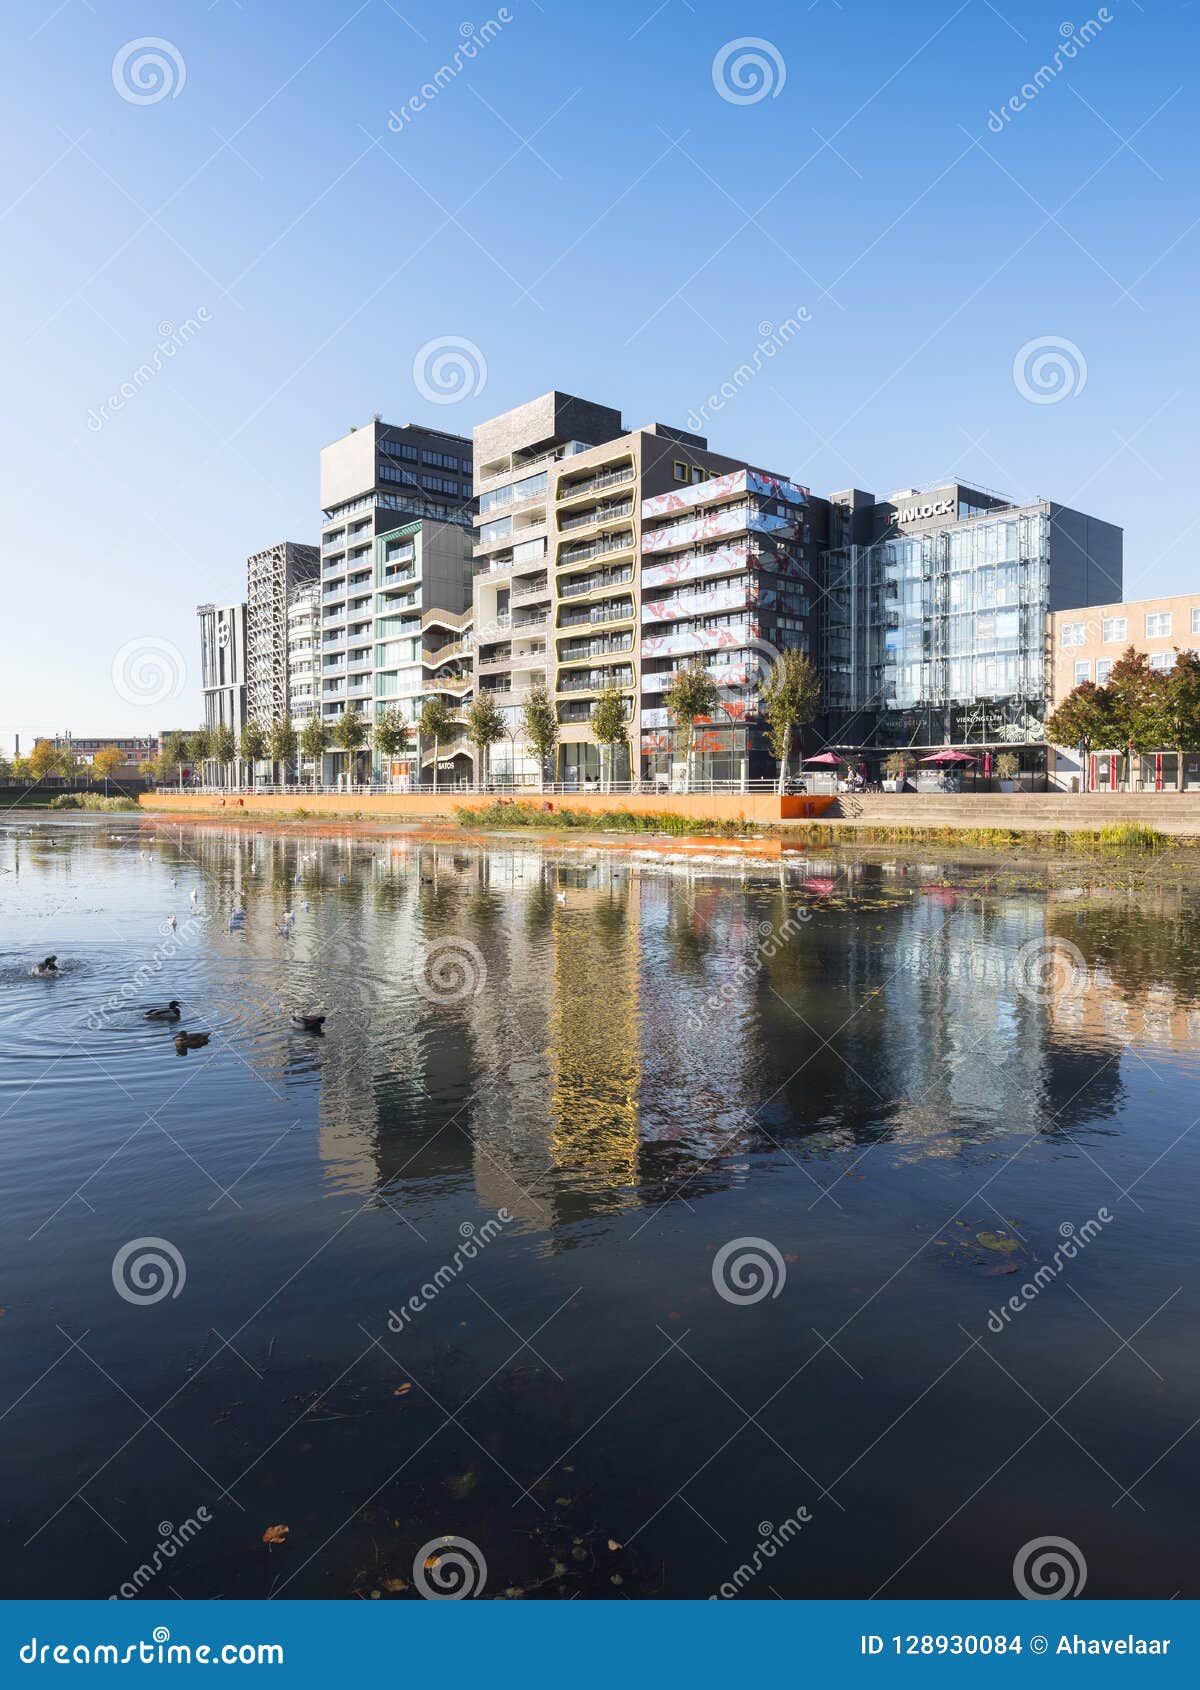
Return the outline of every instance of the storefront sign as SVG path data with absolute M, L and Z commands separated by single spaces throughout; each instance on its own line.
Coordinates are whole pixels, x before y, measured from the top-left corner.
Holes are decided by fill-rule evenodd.
M 896 509 L 895 521 L 899 524 L 909 523 L 945 515 L 954 515 L 956 511 L 956 500 L 952 497 Z

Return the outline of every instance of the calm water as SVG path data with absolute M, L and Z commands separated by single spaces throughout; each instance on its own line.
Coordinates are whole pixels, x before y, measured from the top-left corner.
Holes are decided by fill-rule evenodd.
M 1070 1539 L 1087 1565 L 1087 1596 L 1195 1596 L 1194 1511 L 1200 1382 L 1196 1342 L 1200 901 L 1027 870 L 1021 878 L 955 862 L 683 866 L 590 848 L 156 830 L 117 816 L 9 822 L 0 829 L 1 1549 L 5 1595 L 106 1597 L 124 1584 L 155 1597 L 415 1596 L 414 1557 L 435 1538 L 465 1538 L 487 1562 L 486 1595 L 703 1598 L 728 1583 L 746 1597 L 1012 1596 L 1016 1554 L 1045 1535 Z M 174 996 L 209 1044 L 183 1053 L 141 1011 Z M 293 1011 L 326 1012 L 323 1038 L 290 1030 Z M 38 980 L 30 965 L 52 951 L 63 973 Z

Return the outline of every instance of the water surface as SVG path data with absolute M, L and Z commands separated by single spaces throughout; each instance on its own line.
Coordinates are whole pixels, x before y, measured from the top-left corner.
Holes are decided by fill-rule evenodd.
M 820 860 L 671 862 L 593 847 L 155 827 L 117 816 L 10 820 L 0 827 L 0 1188 L 3 1206 L 0 1562 L 7 1596 L 415 1596 L 414 1559 L 434 1538 L 464 1538 L 487 1563 L 486 1595 L 790 1598 L 1014 1595 L 1013 1557 L 1038 1537 L 1068 1538 L 1087 1563 L 1087 1596 L 1191 1596 L 1199 1373 L 1195 1328 L 1200 904 L 1190 892 L 1124 888 L 1120 874 L 1003 873 L 977 863 Z M 143 1010 L 173 997 L 208 1045 L 184 1052 Z M 292 1030 L 297 1011 L 328 1014 L 323 1037 Z M 53 951 L 62 973 L 39 980 L 30 967 Z

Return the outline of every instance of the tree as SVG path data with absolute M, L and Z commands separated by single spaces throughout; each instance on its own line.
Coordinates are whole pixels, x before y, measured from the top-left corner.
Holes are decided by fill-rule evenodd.
M 624 699 L 619 688 L 608 685 L 598 696 L 590 713 L 590 727 L 601 749 L 602 765 L 602 790 L 611 790 L 613 754 L 617 746 L 628 743 L 628 718 Z M 607 748 L 607 787 L 605 783 L 604 753 Z
M 286 787 L 287 779 L 287 765 L 294 761 L 297 752 L 298 738 L 294 724 L 290 715 L 286 715 L 271 725 L 269 737 L 269 749 L 273 764 L 283 766 L 282 784 Z
M 475 746 L 479 754 L 480 775 L 483 785 L 490 781 L 490 757 L 491 747 L 506 734 L 506 728 L 504 718 L 490 695 L 482 689 L 475 696 L 466 713 L 466 735 L 471 744 Z
M 75 773 L 75 763 L 72 755 L 66 748 L 48 740 L 40 740 L 35 745 L 28 760 L 34 777 L 38 781 L 51 777 L 68 778 Z
M 1046 735 L 1049 742 L 1066 747 L 1075 747 L 1087 752 L 1097 747 L 1113 744 L 1120 735 L 1114 719 L 1111 697 L 1106 690 L 1089 681 L 1082 683 L 1066 696 L 1046 721 Z
M 1114 665 L 1104 690 L 1110 697 L 1114 723 L 1119 735 L 1119 743 L 1126 748 L 1126 788 L 1132 790 L 1133 752 L 1146 753 L 1163 747 L 1169 732 L 1166 717 L 1166 676 L 1161 672 L 1151 668 L 1147 656 L 1130 646 Z
M 17 754 L 12 758 L 11 769 L 12 777 L 16 780 L 27 783 L 31 782 L 34 778 L 30 756 Z
M 224 772 L 224 779 L 228 781 L 229 771 L 237 752 L 236 740 L 230 725 L 226 723 L 220 723 L 212 732 L 211 757 Z
M 791 648 L 780 653 L 760 691 L 760 709 L 767 722 L 767 738 L 773 754 L 779 762 L 779 794 L 784 793 L 791 745 L 796 730 L 809 724 L 817 713 L 820 696 L 820 683 L 817 669 L 806 653 Z
M 369 735 L 368 725 L 356 707 L 348 707 L 334 725 L 332 735 L 335 745 L 347 755 L 347 771 L 352 781 L 358 777 L 358 761 L 362 750 L 367 743 Z
M 250 766 L 250 786 L 254 784 L 255 765 L 267 757 L 269 748 L 266 733 L 257 721 L 250 719 L 244 724 L 239 737 L 239 756 L 242 761 Z
M 410 725 L 396 706 L 387 706 L 376 720 L 373 735 L 374 745 L 382 760 L 389 764 L 392 759 L 403 755 L 408 750 L 410 735 Z M 389 768 L 388 778 L 390 783 L 391 776 Z
M 666 707 L 682 732 L 685 769 L 685 790 L 690 790 L 692 754 L 697 718 L 711 718 L 719 703 L 719 694 L 716 686 L 700 659 L 696 659 L 676 672 L 664 697 Z
M 433 769 L 433 788 L 435 795 L 438 789 L 438 765 L 440 744 L 450 733 L 452 726 L 452 718 L 444 697 L 438 693 L 427 698 L 422 708 L 419 724 L 421 738 L 432 742 L 434 748 Z
M 545 765 L 554 754 L 560 733 L 555 708 L 545 685 L 538 683 L 530 689 L 523 711 L 523 727 L 526 740 L 539 760 L 539 790 L 543 789 Z
M 179 730 L 168 735 L 155 762 L 155 773 L 158 780 L 165 782 L 175 777 L 182 789 L 183 770 L 189 759 L 188 736 Z
M 101 748 L 94 756 L 92 764 L 93 776 L 104 781 L 106 792 L 109 780 L 115 775 L 117 769 L 125 764 L 125 753 L 115 746 L 107 746 Z
M 300 748 L 304 758 L 312 762 L 314 766 L 314 779 L 316 784 L 320 784 L 322 773 L 322 759 L 328 748 L 329 734 L 327 726 L 319 716 L 313 715 L 306 721 L 300 734 Z
M 211 759 L 212 734 L 207 727 L 203 727 L 188 735 L 185 740 L 187 761 L 194 767 L 201 768 Z
M 1177 649 L 1174 668 L 1165 675 L 1164 694 L 1164 721 L 1166 737 L 1163 742 L 1177 751 L 1176 789 L 1183 790 L 1185 778 L 1185 752 L 1200 749 L 1200 652 Z

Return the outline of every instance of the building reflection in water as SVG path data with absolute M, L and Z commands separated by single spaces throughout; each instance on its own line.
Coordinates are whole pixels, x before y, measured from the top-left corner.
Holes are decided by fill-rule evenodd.
M 252 1039 L 246 1058 L 287 1085 L 317 1087 L 318 1152 L 332 1189 L 404 1203 L 407 1194 L 468 1187 L 483 1209 L 506 1208 L 528 1227 L 557 1233 L 582 1219 L 732 1185 L 749 1177 L 751 1151 L 811 1158 L 884 1139 L 922 1156 L 952 1157 L 1003 1134 L 1074 1132 L 1113 1115 L 1122 1097 L 1121 1058 L 1127 1045 L 1187 1049 L 1200 1031 L 1200 918 L 1185 895 L 1056 890 L 1047 869 L 1011 891 L 978 867 L 825 861 L 677 865 L 623 853 L 501 841 L 480 849 L 451 839 L 255 836 L 224 830 L 163 839 L 158 846 L 201 870 L 210 907 L 207 941 L 216 957 L 239 959 L 244 1017 L 315 1007 L 330 1013 L 330 1037 L 307 1044 Z M 445 1004 L 420 993 L 414 978 L 428 946 L 465 939 L 481 959 L 481 988 Z M 1067 946 L 1080 964 L 1054 991 L 1030 990 L 1018 962 L 1033 947 Z M 244 933 L 229 932 L 227 914 L 240 904 L 248 911 Z M 291 934 L 278 931 L 288 908 L 296 916 Z

